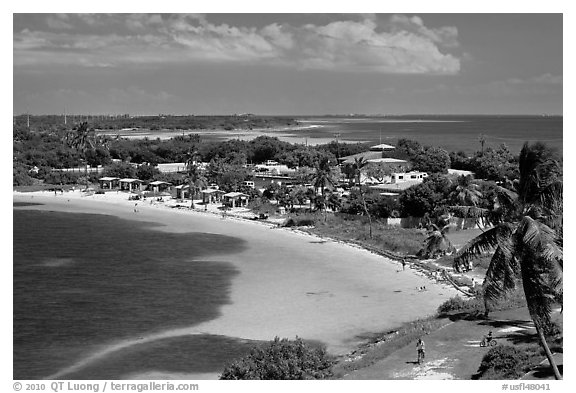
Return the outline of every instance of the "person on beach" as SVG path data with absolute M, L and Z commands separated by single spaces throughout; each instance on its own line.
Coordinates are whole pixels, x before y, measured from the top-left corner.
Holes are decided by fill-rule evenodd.
M 137 207 L 138 203 L 135 203 L 134 212 L 135 213 L 139 212 L 138 211 Z
M 402 263 L 402 270 L 405 270 L 406 264 L 406 258 L 402 258 L 401 265 Z
M 417 355 L 418 363 L 421 363 L 421 360 L 424 360 L 425 356 L 425 344 L 421 337 L 420 337 L 417 342 L 416 344 L 417 350 Z

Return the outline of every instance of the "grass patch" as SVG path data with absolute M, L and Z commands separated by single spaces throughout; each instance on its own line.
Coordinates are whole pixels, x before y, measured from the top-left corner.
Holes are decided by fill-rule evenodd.
M 339 379 L 349 372 L 367 367 L 387 357 L 396 351 L 415 341 L 420 337 L 426 334 L 436 330 L 445 325 L 447 321 L 434 317 L 421 319 L 403 324 L 400 328 L 373 337 L 370 342 L 351 354 L 348 358 L 341 361 L 333 367 L 334 378 Z
M 468 299 L 464 299 L 457 295 L 449 299 L 440 305 L 437 311 L 440 317 L 447 317 L 453 320 L 460 319 L 474 319 L 483 318 L 485 308 L 482 293 L 477 293 L 475 298 Z M 498 300 L 489 304 L 489 312 L 502 311 L 515 309 L 526 306 L 526 302 L 524 293 L 522 287 L 517 287 L 516 290 L 510 292 L 505 296 Z
M 372 237 L 370 237 L 369 224 L 368 219 L 362 216 L 344 215 L 338 214 L 334 215 L 330 214 L 326 216 L 322 214 L 310 214 L 307 216 L 314 216 L 314 228 L 310 228 L 309 231 L 314 234 L 348 242 L 353 242 L 360 245 L 379 250 L 386 251 L 402 255 L 415 255 L 422 247 L 425 236 L 421 230 L 413 229 L 406 229 L 395 226 L 390 226 L 380 221 L 375 220 L 372 224 Z M 299 215 L 295 217 L 301 217 L 304 215 Z

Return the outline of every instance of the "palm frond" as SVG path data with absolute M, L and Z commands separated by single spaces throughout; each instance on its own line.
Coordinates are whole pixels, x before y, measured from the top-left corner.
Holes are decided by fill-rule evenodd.
M 495 186 L 495 192 L 498 203 L 504 208 L 508 210 L 514 208 L 518 200 L 518 195 L 517 193 L 506 188 L 501 186 Z
M 458 251 L 454 261 L 454 267 L 458 270 L 463 266 L 465 266 L 468 262 L 484 253 L 495 249 L 508 237 L 512 234 L 512 230 L 508 224 L 503 223 L 488 230 L 480 234 L 473 239 L 472 239 Z
M 498 247 L 495 252 L 492 258 L 489 266 L 487 270 L 483 286 L 485 299 L 492 302 L 500 298 L 505 295 L 505 293 L 515 288 L 518 275 L 518 270 L 517 261 L 512 257 L 508 257 L 506 252 L 500 247 Z
M 547 264 L 543 262 L 541 258 L 534 254 L 529 252 L 524 252 L 520 260 L 522 276 L 522 281 L 528 307 L 532 319 L 542 327 L 547 326 L 550 321 L 551 307 L 557 293 L 552 290 L 550 277 L 547 273 L 554 272 L 547 268 Z
M 517 236 L 522 237 L 520 241 L 524 248 L 528 248 L 530 252 L 539 254 L 547 260 L 558 260 L 563 259 L 563 251 L 561 247 L 558 247 L 557 240 L 557 233 L 552 229 L 546 225 L 528 216 L 524 216 L 518 226 Z
M 546 186 L 540 190 L 539 197 L 539 204 L 543 207 L 548 210 L 562 212 L 563 194 L 563 185 L 562 181 L 554 181 Z
M 452 213 L 459 217 L 475 218 L 488 217 L 489 215 L 489 209 L 472 206 L 450 206 L 449 209 Z

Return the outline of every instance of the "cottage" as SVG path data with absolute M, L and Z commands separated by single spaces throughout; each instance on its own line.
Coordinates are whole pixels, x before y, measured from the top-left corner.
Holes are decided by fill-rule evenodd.
M 156 193 L 162 192 L 167 190 L 172 184 L 167 182 L 161 181 L 154 181 L 148 184 L 148 189 Z
M 190 186 L 188 185 L 180 185 L 175 187 L 176 193 L 176 198 L 179 199 L 185 199 L 190 197 Z
M 116 177 L 103 177 L 99 179 L 98 178 L 99 184 L 101 189 L 109 189 L 109 190 L 117 188 L 119 185 L 119 181 L 120 179 Z
M 136 191 L 141 191 L 143 181 L 138 179 L 125 178 L 119 180 L 120 189 L 123 191 L 135 192 Z
M 224 205 L 232 208 L 237 207 L 245 207 L 248 203 L 249 195 L 243 193 L 237 192 L 231 192 L 223 195 L 224 200 L 223 203 Z
M 217 189 L 210 188 L 203 190 L 201 190 L 203 204 L 207 204 L 221 202 L 222 199 L 222 195 L 226 193 L 225 192 Z

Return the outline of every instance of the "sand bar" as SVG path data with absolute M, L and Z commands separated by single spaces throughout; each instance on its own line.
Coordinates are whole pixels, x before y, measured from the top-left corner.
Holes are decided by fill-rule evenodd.
M 149 339 L 188 334 L 210 333 L 247 339 L 270 340 L 276 336 L 291 338 L 298 337 L 323 341 L 331 353 L 340 354 L 353 350 L 362 340 L 359 335 L 384 331 L 411 320 L 432 314 L 443 301 L 457 293 L 452 287 L 433 283 L 420 273 L 409 269 L 403 272 L 397 263 L 354 246 L 325 240 L 309 235 L 240 219 L 222 218 L 217 215 L 139 203 L 138 213 L 134 213 L 134 201 L 128 201 L 127 194 L 110 193 L 103 195 L 83 196 L 78 191 L 55 195 L 49 192 L 13 193 L 13 202 L 38 202 L 46 205 L 25 208 L 77 212 L 109 214 L 128 219 L 157 222 L 165 225 L 157 230 L 177 232 L 200 232 L 221 234 L 243 238 L 249 246 L 240 253 L 212 258 L 233 263 L 241 273 L 232 280 L 229 304 L 222 307 L 220 317 L 189 328 L 165 332 Z M 125 343 L 111 343 L 110 350 L 119 350 L 133 344 L 128 339 Z M 416 289 L 424 285 L 428 289 L 422 293 Z M 151 376 L 147 375 L 130 375 L 134 378 Z M 101 358 L 110 352 L 103 352 Z

